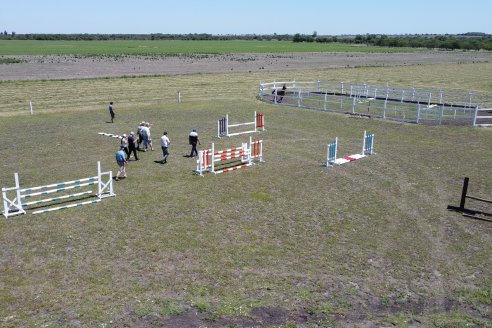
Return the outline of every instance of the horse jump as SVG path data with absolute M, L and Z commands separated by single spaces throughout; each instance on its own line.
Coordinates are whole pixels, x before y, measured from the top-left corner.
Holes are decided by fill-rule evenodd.
M 195 171 L 196 175 L 203 176 L 203 172 L 210 172 L 215 174 L 228 172 L 251 166 L 256 161 L 263 162 L 263 158 L 262 154 L 263 148 L 263 140 L 254 140 L 254 142 L 250 136 L 249 144 L 244 142 L 240 147 L 235 147 L 228 149 L 216 151 L 213 142 L 210 149 L 208 149 L 199 151 L 197 163 L 197 167 Z
M 473 196 L 468 194 L 468 190 L 469 178 L 465 176 L 463 183 L 461 198 L 459 207 L 448 205 L 447 209 L 452 210 L 463 213 L 463 215 L 474 218 L 478 219 L 482 219 L 486 221 L 491 221 L 488 219 L 482 218 L 476 215 L 492 217 L 492 213 L 479 210 L 466 208 L 465 205 L 466 199 L 470 199 L 484 203 L 492 204 L 492 199 L 485 199 L 481 197 Z
M 41 186 L 21 189 L 20 186 L 18 173 L 14 173 L 15 187 L 7 188 L 2 188 L 2 195 L 4 208 L 3 215 L 7 218 L 15 215 L 26 214 L 26 208 L 34 209 L 36 206 L 39 207 L 54 202 L 91 195 L 93 191 L 89 190 L 71 194 L 67 194 L 56 197 L 39 199 L 39 197 L 55 193 L 63 193 L 69 190 L 82 188 L 94 185 L 98 185 L 97 194 L 98 199 L 71 204 L 33 211 L 32 214 L 38 214 L 43 213 L 100 202 L 104 198 L 114 196 L 112 180 L 112 171 L 102 172 L 100 162 L 97 163 L 98 171 L 97 176 Z M 35 198 L 37 200 L 28 201 L 23 201 Z
M 227 115 L 218 121 L 217 127 L 218 131 L 217 136 L 219 138 L 223 137 L 227 137 L 244 134 L 255 133 L 261 128 L 263 132 L 265 129 L 264 114 L 254 112 L 255 121 L 251 122 L 241 123 L 229 124 L 229 120 Z M 241 127 L 239 126 L 253 126 L 255 130 L 244 131 L 232 133 L 229 132 L 229 128 Z
M 114 134 L 102 132 L 100 132 L 97 134 L 110 137 L 115 138 L 121 139 L 122 137 L 122 136 Z
M 362 154 L 357 154 L 341 157 L 343 158 L 337 158 L 338 146 L 338 137 L 331 143 L 327 145 L 327 154 L 326 167 L 332 167 L 335 165 L 340 165 L 362 158 L 366 157 L 368 155 L 374 155 L 374 134 L 368 134 L 364 131 L 363 143 L 362 148 Z

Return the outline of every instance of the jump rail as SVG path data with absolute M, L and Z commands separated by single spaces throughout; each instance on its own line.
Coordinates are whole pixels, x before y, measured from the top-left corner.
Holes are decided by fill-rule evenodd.
M 336 165 L 341 165 L 362 158 L 367 157 L 367 155 L 374 155 L 374 134 L 367 134 L 365 130 L 364 132 L 362 150 L 361 154 L 357 154 L 341 157 L 343 158 L 337 158 L 338 148 L 338 138 L 336 137 L 334 141 L 327 145 L 327 152 L 326 167 L 332 167 Z
M 74 189 L 82 188 L 94 185 L 97 185 L 97 195 L 98 199 L 94 200 L 54 207 L 41 210 L 33 211 L 32 214 L 36 214 L 45 213 L 53 211 L 96 203 L 100 201 L 104 198 L 114 196 L 112 180 L 112 171 L 102 172 L 100 162 L 97 163 L 98 172 L 97 176 L 58 183 L 28 188 L 21 189 L 19 179 L 18 173 L 14 173 L 15 187 L 6 188 L 2 188 L 2 194 L 4 210 L 3 214 L 6 218 L 17 215 L 26 214 L 26 208 L 33 209 L 33 207 L 51 203 L 66 200 L 74 199 L 91 195 L 93 191 L 89 190 L 76 193 L 63 195 L 58 197 L 46 198 L 29 201 L 22 201 L 25 199 L 31 199 L 55 193 L 62 193 Z
M 265 126 L 264 115 L 255 111 L 254 114 L 255 120 L 252 122 L 229 124 L 229 120 L 228 115 L 219 120 L 217 124 L 217 137 L 219 138 L 245 134 L 254 133 L 258 132 L 258 129 L 262 129 L 262 131 L 265 131 Z M 231 133 L 229 130 L 231 128 L 242 127 L 245 126 L 253 126 L 254 129 L 252 130 L 243 131 Z
M 263 162 L 263 158 L 262 154 L 263 150 L 263 140 L 254 140 L 250 137 L 249 143 L 244 143 L 239 147 L 235 147 L 228 149 L 216 151 L 213 142 L 210 149 L 203 150 L 199 151 L 197 163 L 197 167 L 195 171 L 196 175 L 203 176 L 204 171 L 216 174 L 228 172 L 251 166 L 255 162 Z

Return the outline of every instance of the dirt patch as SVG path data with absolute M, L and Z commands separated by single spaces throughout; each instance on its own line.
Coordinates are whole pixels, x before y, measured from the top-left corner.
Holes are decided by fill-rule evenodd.
M 0 80 L 72 79 L 125 76 L 170 75 L 204 73 L 247 72 L 270 71 L 285 71 L 338 68 L 345 67 L 420 65 L 462 63 L 487 62 L 492 61 L 492 52 L 465 52 L 443 51 L 430 51 L 415 53 L 294 53 L 272 54 L 235 54 L 213 55 L 173 56 L 140 56 L 106 57 L 54 56 L 5 56 L 1 58 L 11 58 L 20 59 L 20 63 L 0 65 Z

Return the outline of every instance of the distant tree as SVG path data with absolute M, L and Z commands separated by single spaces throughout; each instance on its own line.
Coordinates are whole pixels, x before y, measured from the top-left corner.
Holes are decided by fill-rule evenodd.
M 5 30 L 3 34 L 6 36 L 8 35 L 7 31 Z
M 313 31 L 312 36 L 314 38 L 318 37 L 317 36 L 317 31 L 315 31 L 317 30 Z
M 298 33 L 296 33 L 293 38 L 293 42 L 302 42 L 303 40 L 302 36 Z
M 12 32 L 11 33 L 12 37 L 15 37 L 16 33 L 14 31 Z

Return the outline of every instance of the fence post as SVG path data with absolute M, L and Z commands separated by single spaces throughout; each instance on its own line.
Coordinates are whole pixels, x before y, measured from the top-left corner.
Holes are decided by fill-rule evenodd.
M 418 106 L 417 113 L 416 122 L 418 125 L 419 123 L 420 117 L 421 105 L 419 101 Z
M 33 110 L 32 101 L 29 102 L 30 108 L 30 114 L 33 115 Z
M 475 128 L 477 119 L 478 113 L 478 105 L 475 109 L 474 114 L 473 121 L 473 125 Z
M 355 108 L 356 104 L 355 106 L 356 100 L 356 99 L 357 98 L 353 97 L 352 109 L 352 113 L 355 113 Z
M 463 183 L 462 193 L 461 197 L 460 206 L 460 210 L 464 210 L 465 206 L 466 197 L 467 195 L 467 191 L 468 187 L 469 179 L 468 177 L 465 177 Z
M 326 112 L 327 108 L 327 91 L 328 93 L 327 89 L 326 92 L 324 96 L 324 109 Z
M 180 103 L 181 103 L 181 94 L 179 90 L 177 93 L 177 102 Z
M 299 89 L 298 94 L 298 107 L 301 107 L 301 89 Z
M 344 82 L 340 82 L 341 86 L 341 94 L 345 93 L 344 92 Z

